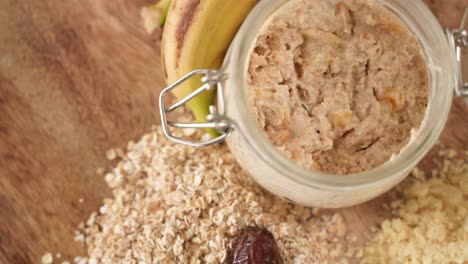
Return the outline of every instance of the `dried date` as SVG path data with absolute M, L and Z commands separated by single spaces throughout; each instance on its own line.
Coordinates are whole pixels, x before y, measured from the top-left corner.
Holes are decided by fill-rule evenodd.
M 268 230 L 257 227 L 245 227 L 240 233 L 232 249 L 225 262 L 225 264 L 283 264 L 279 249 L 272 234 Z

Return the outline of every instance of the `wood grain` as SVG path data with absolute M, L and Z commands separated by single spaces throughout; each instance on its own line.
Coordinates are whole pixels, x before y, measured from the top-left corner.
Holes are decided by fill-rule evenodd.
M 158 122 L 157 97 L 164 83 L 159 66 L 159 43 L 146 34 L 140 25 L 139 14 L 143 1 L 65 1 L 59 0 L 45 1 L 4 0 L 0 2 L 0 228 L 0 263 L 38 263 L 42 254 L 49 250 L 68 256 L 84 253 L 73 240 L 75 227 L 90 214 L 109 193 L 102 178 L 96 176 L 96 169 L 107 165 L 104 154 L 106 149 L 123 144 L 149 130 L 151 125 Z M 82 205 L 78 201 L 82 196 L 85 200 Z
M 42 255 L 47 252 L 60 252 L 65 258 L 85 254 L 83 250 L 73 239 L 76 226 L 101 204 L 103 198 L 110 195 L 102 177 L 96 175 L 96 169 L 110 165 L 105 159 L 105 152 L 108 148 L 125 144 L 129 140 L 137 138 L 150 129 L 151 125 L 159 122 L 157 110 L 157 97 L 164 84 L 159 62 L 159 42 L 157 36 L 149 36 L 144 33 L 139 19 L 139 8 L 151 1 L 59 0 L 40 1 L 26 0 L 1 0 L 0 5 L 0 263 L 39 263 Z M 363 205 L 341 210 L 363 242 L 369 236 L 368 227 L 379 222 L 386 214 L 381 205 L 389 195 Z M 468 110 L 459 99 L 454 105 L 450 120 L 440 141 L 451 146 L 466 149 L 468 130 Z M 468 6 L 468 0 L 428 1 L 426 1 L 445 26 L 457 26 L 461 18 L 463 7 Z M 84 203 L 79 203 L 80 198 L 84 198 Z

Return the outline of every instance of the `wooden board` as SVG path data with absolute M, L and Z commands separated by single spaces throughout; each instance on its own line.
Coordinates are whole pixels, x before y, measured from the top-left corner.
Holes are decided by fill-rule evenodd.
M 152 1 L 58 0 L 41 1 L 27 0 L 1 0 L 0 5 L 0 263 L 38 263 L 45 252 L 60 252 L 65 258 L 84 254 L 83 249 L 73 241 L 74 231 L 79 223 L 87 219 L 88 215 L 99 207 L 103 198 L 110 195 L 102 177 L 96 176 L 96 169 L 111 165 L 105 159 L 105 150 L 115 146 L 120 146 L 150 130 L 151 125 L 159 122 L 157 108 L 157 97 L 164 85 L 160 65 L 158 36 L 147 36 L 142 29 L 139 17 L 140 7 Z M 383 197 L 363 205 L 342 210 L 353 229 L 360 234 L 363 241 L 368 237 L 367 227 L 382 220 L 381 203 L 387 198 Z M 449 122 L 441 141 L 451 146 L 466 149 L 468 130 L 468 111 L 461 101 L 456 101 Z M 468 6 L 468 0 L 426 0 L 445 26 L 456 27 L 461 18 L 463 8 Z

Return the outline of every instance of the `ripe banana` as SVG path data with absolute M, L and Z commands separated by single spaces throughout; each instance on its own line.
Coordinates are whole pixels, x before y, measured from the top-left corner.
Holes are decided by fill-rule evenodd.
M 162 40 L 162 63 L 166 80 L 169 85 L 195 69 L 214 68 L 220 68 L 226 53 L 238 29 L 258 0 L 173 0 L 165 23 Z M 213 91 L 206 91 L 186 104 L 192 111 L 197 121 L 206 123 L 206 118 L 209 113 L 209 107 L 213 102 Z M 174 90 L 174 94 L 178 99 L 182 99 L 202 85 L 200 79 L 191 79 Z M 216 135 L 215 131 L 211 129 L 210 134 Z

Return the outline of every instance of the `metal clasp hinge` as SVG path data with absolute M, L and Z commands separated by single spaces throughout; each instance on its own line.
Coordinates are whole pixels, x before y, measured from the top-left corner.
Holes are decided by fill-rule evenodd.
M 224 96 L 223 85 L 226 76 L 221 70 L 209 69 L 199 69 L 191 72 L 163 90 L 159 98 L 159 103 L 162 127 L 164 133 L 167 138 L 172 141 L 178 143 L 196 147 L 206 147 L 224 141 L 229 135 L 232 130 L 232 123 L 230 119 L 225 116 Z M 210 113 L 207 117 L 208 122 L 202 123 L 181 123 L 168 121 L 167 117 L 170 113 L 183 106 L 188 102 L 202 93 L 206 91 L 211 91 L 216 88 L 218 100 L 218 106 L 212 105 L 209 108 Z M 199 77 L 203 85 L 184 98 L 168 108 L 165 107 L 165 99 L 168 94 L 189 79 Z M 209 128 L 214 129 L 220 133 L 220 135 L 207 141 L 195 141 L 191 139 L 186 139 L 175 136 L 170 132 L 170 127 L 185 129 L 204 129 Z
M 468 104 L 468 82 L 463 78 L 468 78 L 468 76 L 464 76 L 464 70 L 466 73 L 467 69 L 463 69 L 463 67 L 468 67 L 468 62 L 463 62 L 464 56 L 468 54 L 463 54 L 468 47 L 468 7 L 465 11 L 463 19 L 461 25 L 459 29 L 446 29 L 446 32 L 450 46 L 454 50 L 457 67 L 456 69 L 457 81 L 455 88 L 455 96 L 460 97 L 465 97 L 466 104 Z

